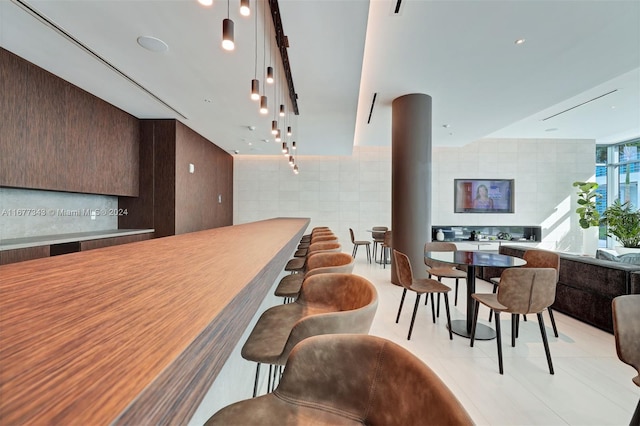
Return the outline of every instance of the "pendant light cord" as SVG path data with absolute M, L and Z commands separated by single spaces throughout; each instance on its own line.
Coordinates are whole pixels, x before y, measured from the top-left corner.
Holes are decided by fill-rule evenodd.
M 257 50 L 257 42 L 258 44 L 257 37 L 258 39 L 257 30 L 257 23 L 258 17 L 257 19 L 258 13 L 257 9 L 258 7 L 258 1 L 256 1 L 255 25 L 254 31 L 255 41 L 255 45 L 254 43 L 255 48 L 254 69 L 254 79 L 258 80 L 257 79 L 257 59 L 258 55 Z

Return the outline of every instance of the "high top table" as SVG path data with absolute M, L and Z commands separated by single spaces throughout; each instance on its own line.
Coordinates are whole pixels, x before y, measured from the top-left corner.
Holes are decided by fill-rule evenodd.
M 309 222 L 309 218 L 277 218 L 256 222 L 219 228 L 0 266 L 0 425 L 183 425 L 187 424 L 294 250 Z
M 506 267 L 504 268 L 524 266 L 527 262 L 521 258 L 499 254 L 479 251 L 459 251 L 437 252 L 430 251 L 424 254 L 425 257 L 439 262 L 458 265 L 467 265 L 467 315 L 466 320 L 455 320 L 451 321 L 451 328 L 453 333 L 470 339 L 473 322 L 475 306 L 471 296 L 475 291 L 476 266 Z M 475 340 L 489 340 L 496 337 L 495 330 L 483 324 L 477 324 Z

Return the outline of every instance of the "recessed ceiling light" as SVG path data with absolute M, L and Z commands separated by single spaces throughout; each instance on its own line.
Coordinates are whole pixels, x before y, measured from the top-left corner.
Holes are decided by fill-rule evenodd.
M 168 45 L 163 41 L 155 37 L 149 36 L 141 36 L 137 38 L 138 44 L 142 47 L 150 51 L 159 53 L 168 51 Z
M 518 45 L 524 44 L 526 40 L 524 38 L 520 38 L 520 39 L 515 40 L 515 44 Z
M 212 101 L 211 99 L 205 98 L 204 101 L 206 103 L 211 103 Z
M 443 124 L 442 127 L 445 128 L 449 128 L 450 126 L 450 124 Z

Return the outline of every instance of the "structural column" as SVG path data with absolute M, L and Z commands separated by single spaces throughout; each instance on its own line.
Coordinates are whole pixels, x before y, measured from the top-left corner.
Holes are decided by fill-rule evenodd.
M 432 153 L 431 128 L 432 101 L 430 96 L 423 94 L 410 94 L 394 99 L 392 106 L 392 247 L 407 254 L 411 262 L 415 278 L 427 278 L 424 260 L 424 244 L 431 239 L 431 197 Z M 399 284 L 394 264 L 392 266 L 392 283 Z

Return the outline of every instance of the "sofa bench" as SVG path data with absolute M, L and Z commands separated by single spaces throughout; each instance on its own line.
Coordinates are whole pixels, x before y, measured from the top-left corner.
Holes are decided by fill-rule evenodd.
M 614 297 L 626 294 L 640 294 L 640 265 L 631 264 L 593 258 L 592 257 L 560 253 L 560 269 L 555 301 L 551 308 L 608 332 L 613 333 L 611 301 Z M 504 245 L 499 248 L 499 253 L 518 257 L 522 257 L 525 251 L 531 247 Z M 500 276 L 502 269 L 484 267 L 480 273 L 480 278 L 487 280 L 492 277 Z

